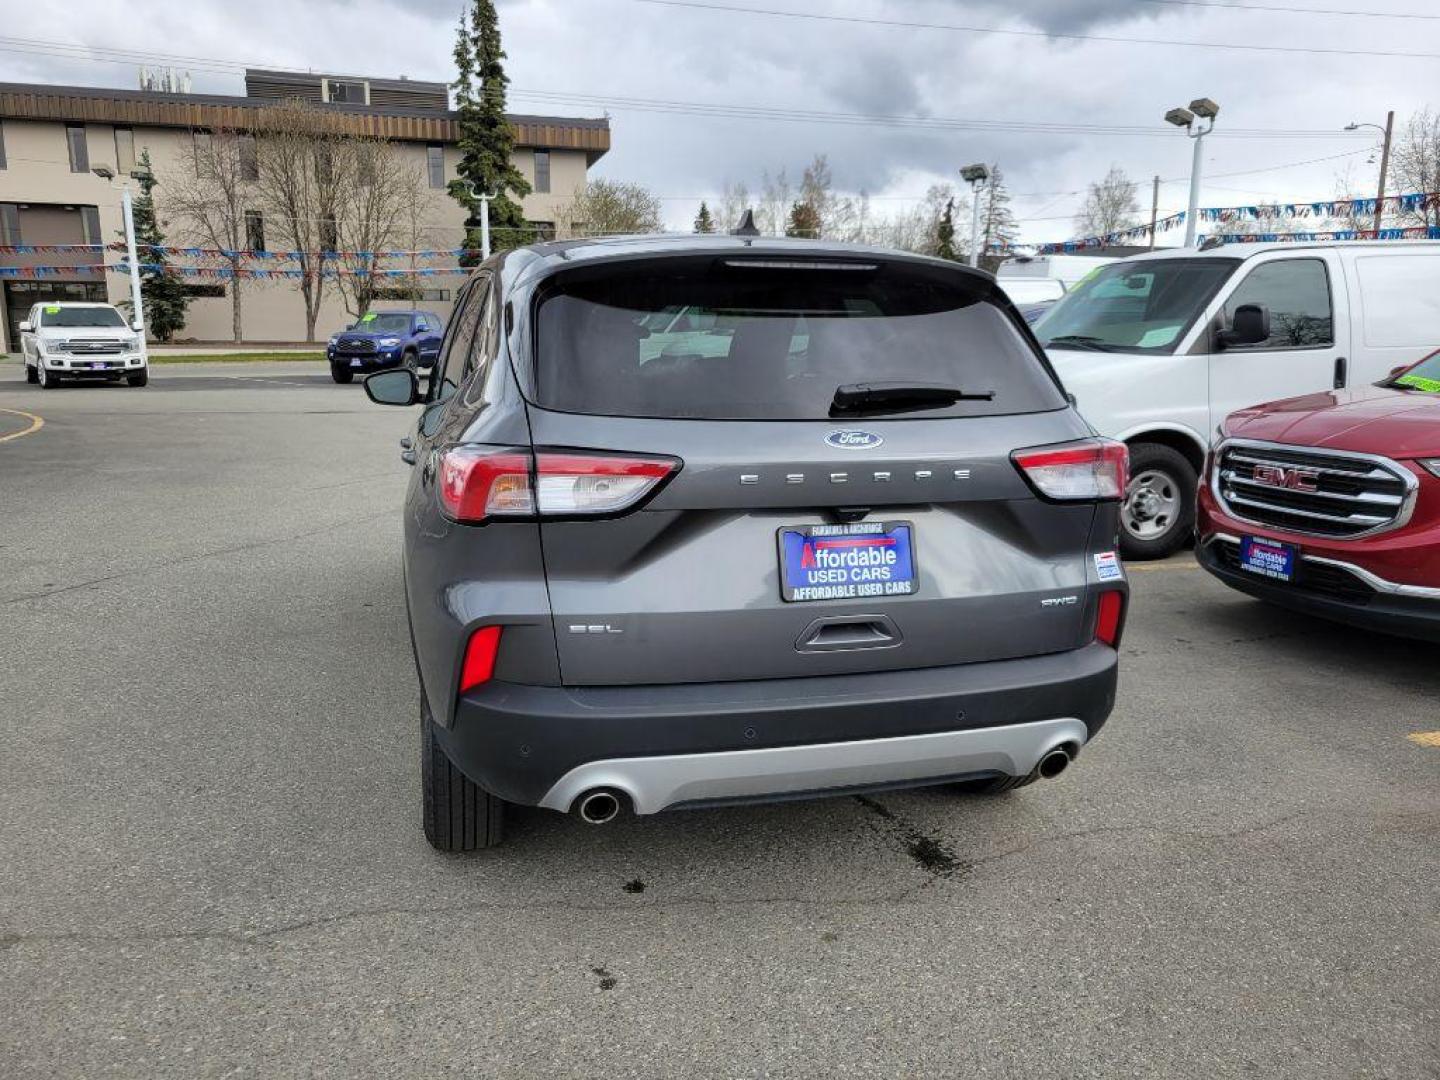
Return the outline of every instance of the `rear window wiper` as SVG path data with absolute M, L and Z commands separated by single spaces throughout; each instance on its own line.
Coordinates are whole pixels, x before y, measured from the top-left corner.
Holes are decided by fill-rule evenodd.
M 1063 347 L 1071 347 L 1078 350 L 1108 352 L 1113 351 L 1111 347 L 1101 339 L 1093 336 L 1075 335 L 1060 335 L 1042 343 L 1046 345 L 1059 345 Z
M 963 401 L 992 401 L 996 391 L 968 392 L 949 385 L 900 381 L 845 384 L 837 387 L 830 409 L 832 415 L 856 412 L 935 408 L 941 408 Z

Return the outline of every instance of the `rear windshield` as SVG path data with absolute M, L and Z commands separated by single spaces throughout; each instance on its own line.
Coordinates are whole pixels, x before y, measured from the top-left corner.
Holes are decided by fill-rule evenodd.
M 110 307 L 80 308 L 52 306 L 42 309 L 42 325 L 46 327 L 96 328 L 107 327 L 124 327 L 124 322 L 118 311 Z
M 782 264 L 708 258 L 622 266 L 613 263 L 550 279 L 540 299 L 536 322 L 536 388 L 540 406 L 575 413 L 667 418 L 736 419 L 825 419 L 841 385 L 882 381 L 939 384 L 994 397 L 906 413 L 920 418 L 1034 412 L 1063 408 L 1066 400 L 1032 349 L 1002 310 L 985 298 L 989 286 L 947 270 L 911 269 L 897 264 L 851 263 L 844 270 L 792 261 Z

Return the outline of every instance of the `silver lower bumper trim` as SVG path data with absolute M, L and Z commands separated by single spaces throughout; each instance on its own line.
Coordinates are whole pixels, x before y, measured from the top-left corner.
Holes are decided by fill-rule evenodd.
M 539 805 L 564 813 L 581 793 L 599 787 L 619 789 L 629 796 L 636 814 L 652 814 L 680 803 L 732 799 L 782 797 L 787 794 L 912 781 L 918 784 L 937 778 L 989 772 L 1018 776 L 1030 773 L 1046 753 L 1065 744 L 1077 749 L 1086 742 L 1088 731 L 1082 720 L 1066 718 L 987 728 L 880 739 L 747 750 L 595 761 L 573 768 L 549 790 Z
M 1440 588 L 1405 584 L 1389 581 L 1356 564 L 1332 558 L 1306 554 L 1301 550 L 1302 561 L 1334 567 L 1348 572 L 1379 593 L 1421 599 L 1440 599 Z M 1240 537 L 1217 531 L 1204 541 L 1207 545 L 1220 540 L 1240 544 Z

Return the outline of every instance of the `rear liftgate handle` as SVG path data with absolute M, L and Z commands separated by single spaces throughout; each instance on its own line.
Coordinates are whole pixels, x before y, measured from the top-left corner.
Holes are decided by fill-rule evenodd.
M 891 619 L 884 615 L 853 615 L 816 619 L 802 632 L 795 644 L 797 651 L 805 652 L 840 651 L 897 647 L 904 638 Z

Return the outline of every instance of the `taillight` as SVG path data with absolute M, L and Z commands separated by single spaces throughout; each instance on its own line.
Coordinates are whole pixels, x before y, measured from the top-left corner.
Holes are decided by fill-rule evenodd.
M 597 516 L 623 512 L 636 506 L 682 465 L 676 458 L 562 451 L 531 451 L 475 445 L 459 445 L 441 455 L 438 471 L 439 494 L 447 516 L 460 523 L 477 524 L 494 517 L 570 516 Z
M 468 642 L 462 667 L 459 690 L 462 694 L 490 680 L 493 674 L 502 628 L 498 626 L 485 626 L 474 631 Z
M 1127 478 L 1128 452 L 1124 444 L 1109 439 L 1091 439 L 1080 442 L 1017 451 L 1012 454 L 1012 460 L 1035 489 L 1046 498 L 1066 501 L 1119 499 L 1124 493 Z
M 1123 593 L 1113 590 L 1100 593 L 1098 599 L 1098 608 L 1095 635 L 1095 640 L 1112 647 L 1117 647 L 1122 628 L 1125 599 Z

